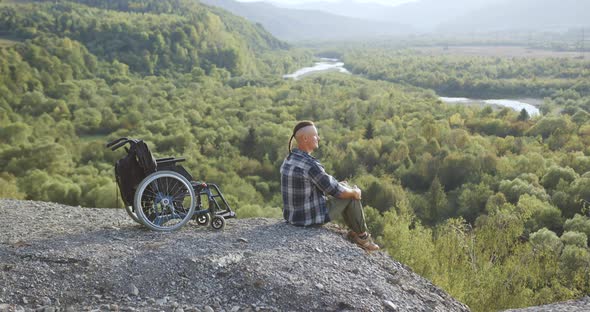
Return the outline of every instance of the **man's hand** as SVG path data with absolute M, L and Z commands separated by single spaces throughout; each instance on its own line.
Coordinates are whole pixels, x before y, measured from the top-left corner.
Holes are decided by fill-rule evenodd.
M 341 185 L 343 185 L 345 189 L 345 191 L 340 194 L 339 198 L 344 199 L 348 199 L 361 200 L 362 196 L 362 193 L 359 187 L 355 185 L 352 187 L 348 186 L 341 183 Z
M 354 197 L 354 199 L 359 200 L 361 200 L 362 196 L 362 193 L 360 188 L 357 187 L 359 186 L 354 185 L 354 187 L 352 189 L 355 194 Z

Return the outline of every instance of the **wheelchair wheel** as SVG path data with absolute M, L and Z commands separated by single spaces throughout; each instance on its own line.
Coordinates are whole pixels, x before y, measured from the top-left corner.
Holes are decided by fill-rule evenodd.
M 211 221 L 211 227 L 216 230 L 220 230 L 224 229 L 225 225 L 225 220 L 223 216 L 217 215 L 213 217 Z
M 207 214 L 197 215 L 199 216 L 194 216 L 194 218 L 198 225 L 205 226 L 207 226 L 209 223 L 211 218 L 208 212 Z
M 196 204 L 196 199 L 194 190 L 190 182 L 179 173 L 171 171 L 156 171 L 144 179 L 139 185 L 135 194 L 134 204 L 136 213 L 139 219 L 144 225 L 153 230 L 160 231 L 173 231 L 179 229 L 192 218 Z
M 141 220 L 140 221 L 138 217 L 134 210 L 133 206 L 126 206 L 125 209 L 127 213 L 132 219 L 134 221 L 140 224 L 143 224 Z

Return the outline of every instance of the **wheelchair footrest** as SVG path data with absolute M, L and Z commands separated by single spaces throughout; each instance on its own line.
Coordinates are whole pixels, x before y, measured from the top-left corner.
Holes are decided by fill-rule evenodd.
M 235 212 L 231 210 L 220 213 L 218 213 L 215 215 L 222 216 L 226 219 L 231 218 L 235 218 L 236 216 Z

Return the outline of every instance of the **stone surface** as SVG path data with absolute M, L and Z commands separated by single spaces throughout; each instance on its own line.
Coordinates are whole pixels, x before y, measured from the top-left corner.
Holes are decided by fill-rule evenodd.
M 178 231 L 171 233 L 154 232 L 134 223 L 123 209 L 103 209 L 72 207 L 53 203 L 0 199 L 0 311 L 26 310 L 61 311 L 376 311 L 469 311 L 467 307 L 381 251 L 369 254 L 346 240 L 346 231 L 334 225 L 306 228 L 290 226 L 280 220 L 259 218 L 228 220 L 224 231 L 218 231 L 190 222 Z M 590 303 L 587 298 L 566 303 L 569 308 L 518 310 L 514 311 L 589 311 Z

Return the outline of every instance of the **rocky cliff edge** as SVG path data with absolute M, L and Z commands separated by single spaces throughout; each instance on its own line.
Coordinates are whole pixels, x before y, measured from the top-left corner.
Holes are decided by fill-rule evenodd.
M 163 233 L 150 231 L 133 222 L 122 209 L 100 209 L 72 207 L 51 203 L 0 199 L 0 311 L 208 311 L 469 311 L 467 307 L 383 252 L 369 254 L 344 239 L 345 231 L 335 226 L 304 228 L 290 226 L 279 220 L 262 218 L 229 220 L 224 232 L 190 223 L 177 232 Z

